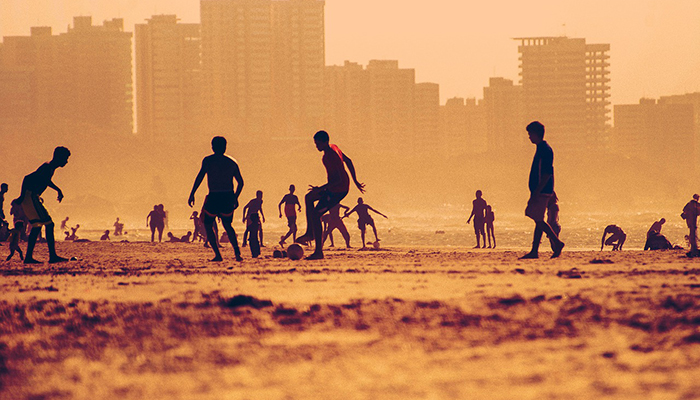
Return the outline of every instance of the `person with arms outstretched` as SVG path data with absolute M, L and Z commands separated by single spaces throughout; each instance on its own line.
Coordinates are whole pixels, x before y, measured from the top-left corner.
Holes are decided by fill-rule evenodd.
M 601 252 L 605 246 L 603 245 L 612 246 L 612 251 L 621 251 L 624 243 L 627 237 L 624 231 L 619 227 L 615 225 L 608 225 L 605 229 L 601 241 Z M 606 241 L 606 237 L 609 233 L 611 235 Z
M 306 232 L 294 241 L 298 243 L 307 243 L 311 240 L 315 240 L 315 252 L 305 258 L 309 260 L 323 259 L 323 232 L 321 218 L 331 208 L 342 201 L 349 192 L 350 178 L 345 168 L 346 166 L 352 177 L 353 181 L 362 194 L 364 191 L 364 184 L 357 180 L 355 168 L 350 158 L 346 155 L 335 145 L 330 143 L 330 139 L 328 133 L 324 131 L 318 131 L 314 136 L 314 140 L 317 150 L 323 153 L 322 161 L 327 173 L 327 183 L 320 186 L 311 186 L 309 191 L 305 197 L 305 201 L 307 224 Z
M 366 247 L 365 241 L 366 227 L 368 225 L 372 227 L 375 237 L 375 241 L 379 241 L 375 224 L 373 219 L 369 213 L 369 211 L 372 211 L 384 217 L 384 218 L 388 218 L 387 216 L 376 210 L 367 204 L 364 203 L 363 198 L 359 197 L 357 201 L 357 205 L 352 209 L 350 211 L 346 211 L 343 218 L 347 217 L 355 212 L 358 214 L 358 227 L 361 233 L 362 248 L 365 249 Z
M 42 165 L 34 172 L 26 176 L 22 182 L 21 195 L 15 201 L 21 205 L 23 211 L 32 227 L 29 237 L 24 262 L 26 264 L 41 263 L 33 258 L 33 251 L 43 225 L 46 232 L 46 239 L 49 251 L 49 263 L 55 263 L 68 261 L 68 259 L 58 256 L 55 249 L 54 224 L 40 197 L 49 186 L 58 193 L 57 199 L 60 204 L 64 197 L 61 189 L 52 182 L 52 178 L 57 168 L 61 168 L 66 165 L 71 154 L 67 148 L 61 146 L 55 148 L 52 160 Z
M 529 180 L 530 197 L 524 214 L 535 222 L 531 252 L 519 258 L 524 259 L 538 259 L 538 251 L 543 233 L 549 237 L 553 252 L 552 258 L 559 257 L 565 245 L 558 237 L 556 233 L 544 218 L 545 212 L 556 197 L 554 190 L 553 150 L 544 139 L 545 127 L 539 121 L 533 121 L 526 128 L 530 140 L 537 148 L 530 171 Z
M 238 200 L 244 184 L 238 164 L 234 159 L 225 154 L 227 143 L 224 137 L 218 136 L 213 138 L 211 144 L 214 154 L 208 156 L 203 159 L 201 168 L 196 178 L 188 200 L 189 207 L 193 207 L 195 203 L 195 194 L 205 176 L 207 177 L 209 193 L 205 199 L 202 211 L 202 217 L 208 240 L 216 256 L 210 261 L 218 262 L 223 260 L 217 242 L 217 238 L 213 226 L 216 218 L 219 217 L 227 233 L 233 248 L 237 262 L 243 260 L 238 246 L 237 237 L 232 225 L 234 211 L 238 206 Z M 237 183 L 234 191 L 234 178 Z
M 475 194 L 476 198 L 473 202 L 473 207 L 470 215 L 467 222 L 468 225 L 474 217 L 474 229 L 476 237 L 476 244 L 475 248 L 480 248 L 480 237 L 483 238 L 483 248 L 486 248 L 485 217 L 485 212 L 487 203 L 482 197 L 482 190 L 477 190 Z
M 284 203 L 284 212 L 288 222 L 288 232 L 282 236 L 279 245 L 284 246 L 286 239 L 291 235 L 295 241 L 296 240 L 297 226 L 296 222 L 297 218 L 297 206 L 300 213 L 302 210 L 298 197 L 294 194 L 295 190 L 295 185 L 289 185 L 289 193 L 284 196 L 278 205 L 279 218 L 282 218 L 282 206 Z
M 256 228 L 258 232 L 258 242 L 263 248 L 263 234 L 260 216 L 262 216 L 262 222 L 265 222 L 265 217 L 262 210 L 263 198 L 263 192 L 259 189 L 256 193 L 256 197 L 250 200 L 243 209 L 243 217 L 242 222 L 246 224 L 246 228 L 244 232 L 242 247 L 245 247 L 248 242 L 251 229 L 250 230 L 251 219 L 250 219 L 253 214 L 258 214 L 258 225 Z

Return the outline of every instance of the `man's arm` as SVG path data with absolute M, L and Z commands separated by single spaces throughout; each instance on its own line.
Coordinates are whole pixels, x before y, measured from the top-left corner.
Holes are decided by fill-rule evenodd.
M 356 206 L 349 211 L 345 210 L 347 211 L 345 212 L 343 218 L 347 217 L 353 213 L 357 211 L 357 206 Z
M 298 207 L 298 211 L 301 212 L 302 208 L 298 198 L 297 196 L 294 196 L 294 200 L 296 204 Z
M 369 206 L 368 205 L 368 209 L 388 219 L 388 217 L 380 212 L 376 210 Z
M 64 197 L 62 192 L 60 188 L 51 181 L 48 182 L 48 187 L 52 188 L 53 189 L 58 192 L 58 196 L 57 198 L 59 203 L 61 202 Z
M 234 172 L 234 177 L 237 183 L 235 194 L 235 195 L 237 199 L 240 195 L 242 191 L 244 184 L 244 183 L 240 170 L 237 165 L 236 170 L 235 174 Z
M 473 207 L 470 215 L 467 222 L 469 224 L 473 216 L 474 217 L 475 215 L 475 207 Z
M 543 174 L 541 177 L 540 181 L 538 186 L 532 194 L 533 195 L 539 195 L 545 186 L 552 177 L 552 175 L 550 174 Z
M 282 214 L 281 207 L 284 202 L 285 202 L 285 198 L 286 196 L 284 197 L 283 198 L 278 205 L 279 217 L 280 218 L 282 218 Z
M 263 224 L 265 222 L 265 218 L 264 213 L 262 207 L 262 203 L 259 208 L 259 209 L 262 219 Z
M 603 234 L 601 241 L 601 252 L 603 249 L 604 245 L 605 237 L 607 234 L 608 233 L 607 229 L 606 229 Z
M 347 166 L 353 180 L 356 186 L 360 191 L 362 193 L 366 192 L 365 191 L 365 184 L 363 183 L 358 182 L 356 175 L 356 173 L 353 162 L 352 161 L 346 154 L 343 154 L 343 160 Z
M 195 194 L 198 188 L 201 184 L 206 174 L 205 162 L 203 159 L 202 164 L 202 165 L 198 174 L 196 178 L 192 189 L 188 200 L 188 206 L 193 207 L 195 203 Z

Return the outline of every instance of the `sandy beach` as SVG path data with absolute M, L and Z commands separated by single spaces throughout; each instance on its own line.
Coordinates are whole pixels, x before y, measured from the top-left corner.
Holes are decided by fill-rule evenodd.
M 0 300 L 0 397 L 4 399 L 92 399 L 96 398 L 207 399 L 455 399 L 591 399 L 700 399 L 700 267 L 680 251 L 651 252 L 631 251 L 618 252 L 566 251 L 560 259 L 517 260 L 521 252 L 436 248 L 385 248 L 370 251 L 328 250 L 326 260 L 311 262 L 272 258 L 272 248 L 265 248 L 261 258 L 234 262 L 230 248 L 225 248 L 223 263 L 207 263 L 211 251 L 195 244 L 105 243 L 60 243 L 59 251 L 79 261 L 26 268 L 16 260 L 0 263 L 2 292 Z M 46 260 L 45 247 L 39 246 L 37 257 Z

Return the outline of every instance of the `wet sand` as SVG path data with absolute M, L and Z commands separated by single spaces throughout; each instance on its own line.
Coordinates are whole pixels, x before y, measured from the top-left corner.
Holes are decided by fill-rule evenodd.
M 106 243 L 59 243 L 60 253 L 80 259 L 66 264 L 25 267 L 17 260 L 0 263 L 0 399 L 92 399 L 96 398 L 157 399 L 408 399 L 592 399 L 697 399 L 700 391 L 700 261 L 686 259 L 683 251 L 565 252 L 560 259 L 516 260 L 522 252 L 440 248 L 393 248 L 369 251 L 329 250 L 325 260 L 310 262 L 271 258 L 272 248 L 263 249 L 263 258 L 236 263 L 229 247 L 224 250 L 224 263 L 210 263 L 211 251 L 195 244 Z M 38 245 L 37 259 L 46 259 L 45 245 Z

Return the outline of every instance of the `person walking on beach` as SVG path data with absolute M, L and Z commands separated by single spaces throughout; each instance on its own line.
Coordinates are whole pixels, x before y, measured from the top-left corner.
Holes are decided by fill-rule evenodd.
M 296 222 L 297 218 L 297 206 L 300 213 L 301 211 L 301 206 L 298 197 L 294 194 L 295 190 L 295 185 L 289 185 L 289 193 L 284 196 L 278 205 L 279 217 L 282 218 L 282 206 L 284 203 L 284 212 L 287 219 L 288 231 L 285 235 L 281 236 L 280 245 L 284 246 L 286 239 L 291 235 L 295 241 L 296 240 L 297 226 Z
M 251 216 L 254 214 L 258 214 L 258 224 L 257 228 L 258 232 L 258 242 L 261 246 L 263 242 L 263 234 L 261 221 L 265 223 L 265 217 L 262 210 L 263 198 L 263 192 L 259 189 L 256 193 L 256 197 L 250 200 L 243 209 L 243 216 L 242 222 L 246 224 L 246 228 L 244 232 L 242 247 L 245 247 L 248 242 L 251 229 L 250 227 L 251 223 Z M 260 218 L 262 215 L 262 221 Z
M 49 186 L 58 193 L 57 199 L 60 204 L 64 197 L 61 189 L 51 181 L 56 169 L 66 166 L 71 153 L 67 148 L 61 146 L 55 148 L 52 160 L 43 164 L 34 172 L 28 175 L 23 179 L 20 197 L 15 200 L 21 207 L 24 214 L 28 219 L 32 227 L 29 237 L 24 262 L 26 264 L 41 263 L 33 258 L 33 251 L 43 225 L 46 232 L 46 240 L 49 252 L 49 263 L 56 263 L 68 261 L 68 259 L 58 256 L 55 249 L 54 224 L 40 197 Z
M 367 224 L 372 227 L 376 242 L 379 241 L 375 224 L 373 218 L 370 216 L 369 211 L 372 211 L 384 217 L 384 218 L 388 218 L 387 216 L 376 210 L 367 204 L 366 205 L 361 197 L 357 201 L 357 205 L 351 210 L 345 212 L 343 218 L 347 217 L 355 212 L 358 214 L 358 227 L 361 233 L 362 249 L 366 248 L 365 239 L 366 229 Z
M 615 225 L 608 225 L 605 229 L 601 241 L 601 252 L 603 249 L 604 245 L 611 246 L 613 251 L 621 251 L 624 243 L 627 237 L 624 231 L 619 227 Z M 612 235 L 606 240 L 605 238 L 608 234 Z
M 165 218 L 165 214 L 162 205 L 154 205 L 153 209 L 147 216 L 146 222 L 146 226 L 150 227 L 151 233 L 151 242 L 154 242 L 155 232 L 158 231 L 158 238 L 159 242 L 162 242 L 162 237 L 165 226 L 164 220 Z
M 492 205 L 487 205 L 485 211 L 485 218 L 486 230 L 488 241 L 488 248 L 492 248 L 496 249 L 496 241 L 495 237 L 494 228 L 495 215 L 492 209 Z M 493 240 L 493 248 L 492 246 L 492 239 Z
M 467 222 L 468 225 L 474 217 L 474 229 L 476 237 L 476 244 L 475 248 L 480 248 L 480 237 L 483 238 L 483 247 L 486 248 L 485 219 L 485 211 L 487 203 L 482 197 L 482 190 L 477 190 L 475 194 L 476 198 L 473 202 L 473 207 L 470 215 Z
M 8 239 L 10 252 L 6 259 L 7 262 L 14 256 L 15 252 L 19 253 L 20 260 L 24 260 L 23 253 L 19 245 L 20 240 L 24 229 L 24 221 L 18 220 L 14 222 L 14 227 L 11 231 Z
M 204 223 L 208 241 L 216 256 L 211 261 L 218 262 L 223 260 L 217 242 L 217 238 L 213 227 L 216 217 L 219 217 L 232 245 L 237 261 L 242 261 L 240 250 L 238 246 L 237 237 L 232 225 L 234 211 L 238 206 L 238 200 L 244 184 L 238 164 L 234 159 L 225 154 L 227 143 L 224 137 L 218 136 L 213 138 L 211 144 L 214 154 L 208 156 L 203 159 L 201 168 L 196 178 L 188 200 L 188 206 L 193 207 L 195 203 L 195 194 L 205 176 L 207 177 L 209 193 L 205 199 L 201 215 Z M 234 191 L 234 178 L 237 183 Z
M 331 144 L 327 131 L 318 131 L 314 136 L 315 145 L 318 151 L 323 152 L 322 161 L 327 173 L 327 183 L 320 186 L 311 186 L 309 191 L 305 197 L 305 201 L 307 224 L 306 232 L 294 241 L 298 243 L 306 243 L 315 240 L 315 251 L 305 259 L 310 260 L 323 259 L 323 234 L 321 216 L 338 203 L 348 194 L 349 190 L 350 179 L 345 169 L 346 165 L 357 188 L 364 194 L 364 184 L 357 180 L 355 168 L 350 158 L 342 152 L 338 146 Z
M 688 239 L 690 246 L 690 250 L 687 254 L 688 257 L 696 257 L 700 256 L 700 251 L 698 251 L 697 242 L 697 218 L 700 211 L 700 202 L 699 204 L 700 196 L 697 194 L 693 194 L 693 199 L 684 206 L 681 216 L 686 222 L 689 232 Z
M 553 150 L 544 139 L 545 127 L 539 121 L 533 121 L 526 127 L 531 143 L 535 144 L 537 148 L 530 171 L 529 180 L 530 197 L 524 214 L 535 222 L 531 252 L 519 258 L 524 259 L 538 259 L 538 251 L 543 233 L 549 237 L 553 252 L 552 258 L 559 257 L 565 245 L 559 238 L 557 234 L 545 220 L 544 215 L 554 197 L 554 186 Z
M 351 248 L 350 243 L 350 235 L 342 219 L 340 215 L 340 210 L 344 209 L 346 213 L 350 210 L 348 207 L 339 203 L 332 207 L 323 218 L 325 219 L 323 239 L 324 245 L 327 238 L 330 238 L 331 243 L 330 247 L 334 247 L 334 243 L 332 234 L 335 229 L 339 230 L 346 244 L 346 248 Z

